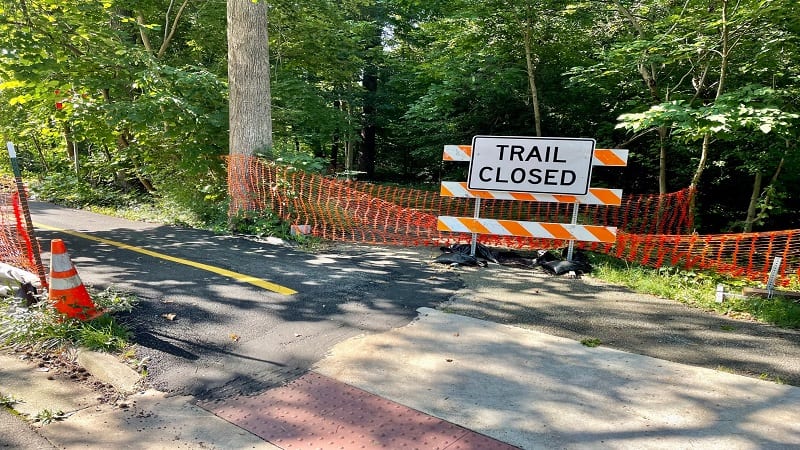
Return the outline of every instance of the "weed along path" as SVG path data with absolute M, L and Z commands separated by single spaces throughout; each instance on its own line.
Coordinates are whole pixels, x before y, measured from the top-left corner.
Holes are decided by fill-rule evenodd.
M 450 298 L 461 285 L 455 274 L 435 271 L 416 254 L 398 249 L 389 252 L 369 247 L 337 249 L 336 253 L 309 253 L 279 242 L 260 242 L 177 227 L 131 221 L 58 206 L 41 202 L 31 202 L 31 211 L 47 266 L 51 239 L 63 239 L 84 284 L 100 289 L 111 286 L 135 294 L 140 300 L 134 311 L 119 318 L 131 326 L 138 357 L 147 361 L 149 383 L 163 391 L 211 399 L 260 392 L 300 376 L 325 355 L 334 344 L 360 334 L 381 332 L 405 325 L 416 317 L 418 307 L 434 307 Z

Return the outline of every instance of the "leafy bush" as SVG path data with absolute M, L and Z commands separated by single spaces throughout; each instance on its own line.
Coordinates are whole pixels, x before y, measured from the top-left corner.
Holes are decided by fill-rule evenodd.
M 38 199 L 76 208 L 82 208 L 89 205 L 105 207 L 120 207 L 143 202 L 143 196 L 136 192 L 124 192 L 110 184 L 103 184 L 93 185 L 81 179 L 73 173 L 47 175 L 30 187 Z
M 262 212 L 241 212 L 230 218 L 229 224 L 229 228 L 231 232 L 242 234 L 260 236 L 258 237 L 275 236 L 284 237 L 290 234 L 289 226 L 280 219 L 277 215 L 272 212 L 267 210 Z

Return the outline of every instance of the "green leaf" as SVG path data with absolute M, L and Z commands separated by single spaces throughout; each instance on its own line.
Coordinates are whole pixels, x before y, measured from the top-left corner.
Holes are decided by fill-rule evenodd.
M 15 80 L 11 80 L 1 83 L 0 84 L 0 90 L 11 89 L 13 89 L 26 86 L 26 83 L 22 81 Z

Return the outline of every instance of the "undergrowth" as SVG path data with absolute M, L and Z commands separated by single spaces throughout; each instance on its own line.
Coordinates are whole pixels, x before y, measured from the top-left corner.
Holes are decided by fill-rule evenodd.
M 593 268 L 592 275 L 607 282 L 625 286 L 635 291 L 678 301 L 694 307 L 737 318 L 755 320 L 787 328 L 800 328 L 800 303 L 787 298 L 775 297 L 771 299 L 752 297 L 727 297 L 720 304 L 716 300 L 716 289 L 718 284 L 724 284 L 726 292 L 757 284 L 707 271 L 689 270 L 673 267 L 653 268 L 626 262 L 603 254 L 591 254 L 591 261 Z
M 25 349 L 50 352 L 70 347 L 79 347 L 102 351 L 119 352 L 129 345 L 129 330 L 114 317 L 117 313 L 132 311 L 137 298 L 112 288 L 90 294 L 98 309 L 104 310 L 104 314 L 93 320 L 85 322 L 69 318 L 56 311 L 46 299 L 28 307 L 23 300 L 12 297 L 0 298 L 0 345 L 18 350 Z

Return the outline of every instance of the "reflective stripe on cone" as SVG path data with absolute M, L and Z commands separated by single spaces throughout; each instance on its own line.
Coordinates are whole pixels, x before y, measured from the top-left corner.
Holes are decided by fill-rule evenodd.
M 69 317 L 84 321 L 93 319 L 102 314 L 95 306 L 79 276 L 67 252 L 63 239 L 54 239 L 51 243 L 51 262 L 49 298 L 53 303 L 56 310 Z

